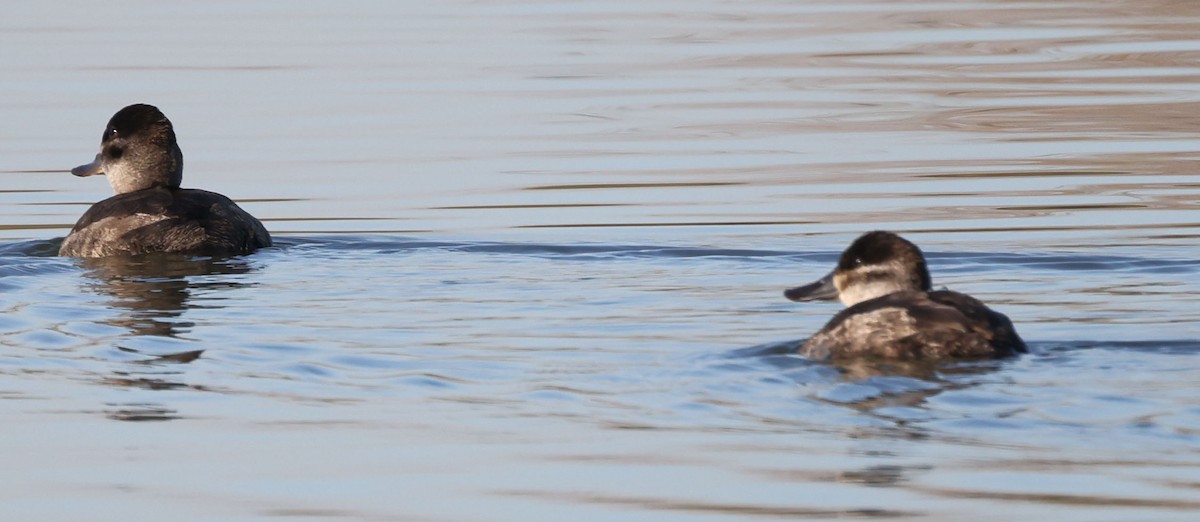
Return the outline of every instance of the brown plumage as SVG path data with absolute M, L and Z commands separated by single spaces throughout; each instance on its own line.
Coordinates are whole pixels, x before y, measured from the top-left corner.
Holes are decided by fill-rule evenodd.
M 978 358 L 1004 357 L 1027 351 L 1025 345 L 1006 316 L 990 309 L 980 301 L 967 295 L 947 290 L 933 291 L 923 254 L 915 245 L 891 232 L 877 231 L 862 235 L 841 255 L 837 268 L 819 281 L 786 291 L 785 295 L 794 301 L 840 298 L 848 307 L 837 314 L 817 333 L 805 342 L 799 351 L 808 358 L 872 357 L 893 359 Z
M 140 254 L 154 252 L 169 252 L 199 255 L 241 255 L 272 244 L 270 236 L 260 222 L 223 195 L 196 189 L 174 189 L 152 187 L 134 192 L 116 195 L 93 205 L 78 221 L 60 248 L 60 255 L 91 258 L 125 254 Z
M 59 255 L 90 258 L 126 254 L 169 252 L 206 255 L 229 255 L 244 254 L 272 244 L 270 235 L 260 222 L 223 195 L 201 190 L 180 188 L 183 160 L 171 123 L 156 107 L 137 103 L 118 111 L 110 120 L 102 136 L 101 149 L 94 162 L 71 169 L 75 176 L 106 175 L 116 195 L 92 205 L 76 223 L 60 248 Z

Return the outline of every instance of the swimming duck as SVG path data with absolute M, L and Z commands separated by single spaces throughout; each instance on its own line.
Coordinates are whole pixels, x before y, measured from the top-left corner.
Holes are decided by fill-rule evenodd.
M 171 122 L 154 105 L 136 104 L 121 109 L 110 119 L 102 137 L 100 151 L 93 162 L 71 169 L 75 176 L 106 175 L 115 195 L 91 206 L 76 223 L 60 248 L 59 255 L 90 258 L 156 252 L 170 252 L 203 255 L 231 255 L 244 254 L 272 244 L 270 235 L 259 221 L 223 195 L 202 190 L 181 188 L 183 158 Z
M 968 295 L 948 290 L 934 290 L 923 254 L 916 245 L 891 232 L 875 231 L 860 236 L 843 252 L 835 269 L 818 281 L 785 291 L 785 296 L 792 301 L 828 300 L 840 299 L 847 307 L 832 318 L 825 326 L 802 345 L 800 354 L 813 359 L 859 357 L 873 357 L 893 359 L 931 359 L 947 357 L 978 358 L 1004 357 L 1028 351 L 1009 319 Z

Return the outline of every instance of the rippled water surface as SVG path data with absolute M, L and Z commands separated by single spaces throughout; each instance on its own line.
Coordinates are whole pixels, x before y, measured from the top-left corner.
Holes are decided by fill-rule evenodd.
M 1196 262 L 1200 223 L 1200 3 L 1184 0 L 894 2 L 538 1 L 430 2 L 158 2 L 13 4 L 0 25 L 0 406 L 0 514 L 15 520 L 516 520 L 726 520 L 868 518 L 950 520 L 1194 520 L 1200 507 L 1200 266 Z M 1012 360 L 927 365 L 831 364 L 803 360 L 790 352 L 837 310 L 836 305 L 788 303 L 780 290 L 824 275 L 853 236 L 878 227 L 900 231 L 925 249 L 937 284 L 974 294 L 1010 316 L 1034 353 Z M 154 103 L 174 121 L 187 161 L 185 184 L 225 193 L 266 222 L 278 246 L 238 259 L 199 259 L 164 256 L 84 261 L 53 256 L 75 218 L 110 191 L 102 178 L 73 178 L 65 170 L 90 160 L 107 117 L 133 102 Z

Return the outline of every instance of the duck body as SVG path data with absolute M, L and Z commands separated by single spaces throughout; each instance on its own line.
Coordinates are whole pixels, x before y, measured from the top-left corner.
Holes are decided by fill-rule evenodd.
M 155 106 L 136 104 L 121 109 L 110 120 L 102 136 L 101 149 L 92 163 L 77 167 L 70 172 L 77 176 L 106 175 L 115 195 L 91 206 L 76 223 L 60 248 L 59 255 L 88 258 L 161 252 L 217 256 L 245 254 L 272 244 L 271 237 L 261 222 L 223 195 L 203 190 L 181 188 L 183 158 L 171 123 Z
M 816 334 L 807 340 L 800 349 L 802 355 L 815 359 L 850 357 L 874 357 L 905 360 L 939 358 L 982 358 L 1003 357 L 1026 351 L 1025 346 L 1007 317 L 986 307 L 983 303 L 965 294 L 945 290 L 925 293 L 911 291 L 899 292 L 860 303 L 840 311 Z
M 784 295 L 795 301 L 840 298 L 847 306 L 801 346 L 800 354 L 813 359 L 876 358 L 908 360 L 950 358 L 993 358 L 1010 356 L 1028 351 L 1008 317 L 987 307 L 984 303 L 968 295 L 948 290 L 933 290 L 924 258 L 917 246 L 892 233 L 879 231 L 866 234 L 854 242 L 842 255 L 837 268 L 826 277 L 808 285 L 788 290 Z
M 80 218 L 61 246 L 59 255 L 88 258 L 166 252 L 200 255 L 242 255 L 272 244 L 270 235 L 259 221 L 222 194 L 196 189 L 170 189 L 162 187 L 152 187 L 132 192 L 116 195 L 95 204 Z

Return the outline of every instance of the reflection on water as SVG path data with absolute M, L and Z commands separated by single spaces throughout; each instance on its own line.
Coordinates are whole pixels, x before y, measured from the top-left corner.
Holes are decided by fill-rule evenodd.
M 78 260 L 89 290 L 108 298 L 106 304 L 109 309 L 121 311 L 118 316 L 103 320 L 104 324 L 123 329 L 128 333 L 121 337 L 152 336 L 179 338 L 188 334 L 195 324 L 182 318 L 188 310 L 202 305 L 192 302 L 193 293 L 251 287 L 255 285 L 225 276 L 237 276 L 250 273 L 253 266 L 244 258 L 219 258 L 184 256 L 173 254 L 150 254 Z M 142 357 L 131 361 L 128 367 L 113 370 L 112 375 L 99 379 L 103 385 L 151 390 L 186 390 L 203 391 L 205 387 L 186 384 L 185 371 L 173 366 L 196 361 L 204 352 L 205 348 L 166 353 L 161 353 L 156 349 L 147 354 L 144 349 L 120 344 L 114 347 L 121 352 Z M 109 419 L 129 421 L 169 420 L 182 418 L 177 411 L 157 402 L 109 403 L 104 413 Z
M 3 513 L 27 520 L 149 519 L 176 512 L 210 520 L 295 517 L 373 520 L 913 518 L 940 520 L 1190 520 L 1195 517 L 1200 413 L 1193 390 L 1200 375 L 1200 269 L 1196 265 L 1200 72 L 1200 3 L 1179 0 L 858 2 L 498 2 L 143 2 L 106 7 L 13 3 L 0 21 L 0 101 L 9 124 L 0 131 L 0 374 L 0 470 Z M 1034 352 L 1016 359 L 970 363 L 811 363 L 791 351 L 838 308 L 785 302 L 782 288 L 823 274 L 849 239 L 875 227 L 898 230 L 922 246 L 940 285 L 977 295 L 1010 315 Z M 65 171 L 93 153 L 96 123 L 136 101 L 169 111 L 189 155 L 185 184 L 229 195 L 266 223 L 280 245 L 244 258 L 221 260 L 159 256 L 95 262 L 56 258 L 57 240 L 89 205 L 109 194 L 104 180 L 74 178 Z
M 465 519 L 486 518 L 480 509 L 530 510 L 567 516 L 572 511 L 747 517 L 924 516 L 1019 506 L 1032 515 L 1068 506 L 1087 517 L 1117 507 L 1161 519 L 1193 510 L 1190 456 L 1200 425 L 1191 397 L 1200 346 L 1186 338 L 1195 325 L 1152 310 L 1163 298 L 1110 288 L 1114 273 L 1131 282 L 1169 279 L 1195 286 L 1198 269 L 1189 260 L 1100 255 L 927 252 L 940 283 L 981 295 L 1004 295 L 1031 344 L 1032 355 L 997 361 L 918 363 L 858 360 L 837 366 L 807 361 L 793 354 L 797 343 L 827 320 L 837 306 L 797 306 L 779 296 L 799 273 L 823 273 L 838 251 L 789 251 L 636 245 L 464 242 L 386 236 L 295 237 L 249 257 L 219 260 L 164 256 L 93 262 L 9 253 L 0 265 L 27 264 L 26 275 L 6 277 L 8 303 L 26 303 L 68 288 L 87 301 L 72 306 L 89 313 L 83 321 L 27 310 L 13 314 L 28 325 L 4 329 L 5 409 L 16 415 L 70 389 L 67 412 L 49 412 L 50 418 L 166 421 L 181 428 L 133 433 L 138 458 L 167 459 L 175 470 L 205 479 L 193 488 L 217 499 L 239 495 L 225 486 L 226 468 L 198 455 L 233 453 L 253 467 L 291 470 L 316 486 L 330 483 L 291 460 L 302 454 L 325 474 L 356 477 L 370 469 L 419 489 L 435 497 L 449 487 L 488 507 L 451 509 L 435 499 L 399 509 L 386 500 L 355 498 L 370 513 L 437 513 Z M 318 510 L 341 506 L 343 492 L 256 502 L 264 510 Z M 1015 279 L 1066 293 L 997 290 Z M 49 363 L 49 390 L 22 374 Z M 32 334 L 46 330 L 81 339 L 78 345 Z M 1164 340 L 1120 340 L 1152 329 Z M 1038 321 L 1062 313 L 1069 329 Z M 1061 311 L 1063 298 L 1077 299 L 1076 310 Z M 308 454 L 314 435 L 328 448 Z M 250 451 L 228 447 L 232 437 Z
M 218 258 L 182 256 L 171 254 L 152 254 L 137 256 L 120 256 L 105 258 L 78 260 L 85 270 L 84 276 L 91 280 L 90 289 L 109 298 L 108 306 L 126 311 L 121 316 L 105 322 L 112 325 L 129 329 L 133 335 L 152 335 L 174 337 L 189 330 L 195 324 L 177 320 L 188 309 L 196 305 L 188 301 L 192 293 L 199 290 L 248 287 L 254 284 L 230 278 L 214 279 L 213 276 L 246 274 L 253 270 L 249 262 L 241 258 L 222 259 Z
M 347 11 L 308 5 L 270 15 L 253 9 L 235 22 L 216 6 L 191 5 L 185 20 L 172 10 L 143 6 L 144 33 L 131 28 L 118 43 L 91 29 L 106 22 L 67 11 L 57 21 L 81 34 L 55 43 L 81 53 L 14 53 L 0 91 L 13 93 L 12 118 L 29 124 L 0 131 L 5 142 L 29 144 L 29 154 L 0 168 L 8 206 L 0 220 L 0 238 L 44 238 L 46 228 L 63 228 L 106 191 L 101 180 L 83 181 L 62 173 L 86 147 L 66 129 L 90 127 L 133 99 L 161 104 L 174 115 L 189 156 L 186 184 L 230 194 L 279 233 L 440 233 L 463 237 L 528 236 L 619 241 L 631 232 L 707 244 L 717 240 L 757 246 L 792 235 L 852 234 L 879 227 L 929 235 L 920 244 L 1088 249 L 1103 245 L 1188 247 L 1196 238 L 1194 165 L 1200 122 L 1190 116 L 1200 104 L 1195 34 L 1200 7 L 1182 1 L 1108 2 L 1081 10 L 1075 3 L 981 0 L 953 3 L 866 1 L 849 4 L 680 2 L 668 0 L 643 5 L 619 0 L 593 5 L 495 2 L 448 13 L 445 7 L 378 3 Z M 64 105 L 59 91 L 29 101 L 39 83 L 129 86 L 87 97 L 87 108 Z M 185 22 L 200 24 L 212 40 L 177 42 L 156 30 Z M 33 49 L 47 36 L 14 14 L 12 32 Z M 113 64 L 80 59 L 100 44 L 113 46 Z M 214 87 L 229 97 L 212 99 Z

